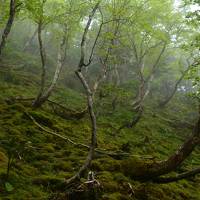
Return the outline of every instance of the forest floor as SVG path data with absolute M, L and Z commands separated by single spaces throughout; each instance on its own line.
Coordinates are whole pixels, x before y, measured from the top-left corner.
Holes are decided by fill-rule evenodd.
M 11 97 L 34 97 L 37 92 L 37 86 L 38 77 L 31 72 L 24 71 L 24 67 L 15 68 L 11 61 L 3 63 L 0 67 L 0 168 L 0 199 L 5 200 L 68 199 L 71 190 L 65 186 L 65 180 L 75 174 L 87 156 L 88 149 L 83 147 L 79 147 L 56 136 L 44 131 L 36 125 L 30 117 L 31 116 L 40 124 L 45 128 L 68 138 L 77 143 L 90 145 L 90 135 L 91 131 L 89 118 L 87 114 L 81 119 L 71 118 L 70 114 L 64 118 L 55 114 L 51 106 L 47 104 L 41 108 L 36 110 L 31 109 L 29 100 L 28 102 L 10 101 Z M 113 157 L 103 154 L 97 153 L 90 169 L 95 173 L 95 177 L 101 185 L 96 192 L 98 196 L 97 199 L 106 200 L 124 200 L 128 199 L 145 200 L 200 200 L 200 177 L 198 176 L 189 180 L 182 180 L 174 183 L 166 184 L 142 183 L 134 180 L 129 176 L 130 172 L 138 159 L 152 160 L 161 160 L 167 158 L 170 154 L 174 152 L 184 139 L 191 133 L 192 129 L 194 115 L 194 111 L 189 103 L 182 104 L 175 98 L 169 106 L 163 110 L 156 110 L 146 105 L 144 116 L 134 129 L 124 129 L 119 134 L 116 130 L 123 121 L 132 117 L 132 114 L 125 105 L 119 105 L 116 111 L 113 113 L 108 99 L 103 102 L 102 108 L 97 106 L 98 112 L 97 122 L 98 126 L 98 149 L 104 149 L 108 152 L 126 153 L 132 155 L 125 157 Z M 56 91 L 51 100 L 58 102 L 69 109 L 80 111 L 85 108 L 85 102 L 84 97 L 74 90 L 61 86 Z M 198 147 L 177 172 L 181 172 L 186 169 L 191 169 L 200 164 L 200 160 L 199 156 L 200 150 Z M 12 161 L 9 176 L 6 178 L 7 164 L 10 157 Z M 86 197 L 81 197 L 82 193 L 79 191 L 79 197 L 74 197 L 70 199 L 86 199 Z M 83 184 L 87 179 L 87 174 L 80 180 Z M 132 187 L 132 196 L 130 190 L 130 184 Z

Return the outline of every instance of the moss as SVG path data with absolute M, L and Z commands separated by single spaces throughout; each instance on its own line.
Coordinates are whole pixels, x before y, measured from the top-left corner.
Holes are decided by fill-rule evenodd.
M 14 110 L 16 111 L 14 112 L 18 111 L 22 113 L 25 111 L 25 107 L 21 104 L 20 103 L 16 103 L 12 105 L 11 105 L 9 109 Z
M 125 177 L 123 173 L 117 172 L 119 173 L 115 173 L 113 176 L 113 179 L 119 183 L 123 183 L 128 182 L 128 178 L 126 176 Z
M 137 177 L 144 174 L 144 172 L 146 172 L 153 163 L 153 161 L 149 160 L 143 160 L 136 157 L 134 158 L 128 159 L 121 161 L 121 171 L 126 175 L 133 178 L 133 177 Z
M 47 145 L 46 143 L 44 147 L 45 151 L 52 153 L 55 152 L 55 149 L 53 144 L 49 143 Z
M 104 195 L 102 196 L 102 200 L 128 200 L 133 199 L 129 197 L 129 196 L 121 194 L 122 193 L 115 192 L 115 193 Z
M 43 176 L 36 177 L 33 179 L 33 183 L 38 185 L 42 185 L 46 187 L 48 186 L 49 187 L 53 189 L 63 189 L 65 181 L 64 178 L 60 178 L 52 176 L 46 175 L 41 175 Z
M 119 188 L 118 184 L 114 181 L 108 180 L 110 181 L 104 182 L 102 182 L 102 186 L 103 186 L 105 192 L 110 192 L 108 193 L 113 192 L 114 192 L 118 190 Z
M 43 125 L 51 128 L 53 126 L 54 120 L 49 118 L 47 114 L 46 116 L 46 113 L 39 112 L 33 111 L 30 112 L 30 113 L 34 118 L 37 122 Z
M 5 173 L 7 163 L 6 150 L 10 146 L 2 142 L 12 138 L 19 143 L 23 142 L 28 143 L 30 147 L 26 147 L 27 152 L 20 153 L 20 158 L 16 155 L 15 162 L 12 168 L 9 181 L 14 186 L 14 192 L 7 194 L 4 187 L 0 182 L 0 199 L 18 200 L 29 199 L 67 199 L 66 194 L 70 190 L 65 187 L 64 180 L 73 176 L 84 161 L 88 151 L 87 149 L 80 149 L 54 136 L 47 134 L 34 125 L 32 121 L 24 114 L 24 109 L 28 110 L 38 122 L 75 141 L 87 144 L 90 144 L 90 122 L 87 116 L 79 121 L 71 119 L 67 120 L 53 114 L 47 105 L 40 109 L 34 110 L 29 109 L 30 104 L 13 103 L 9 105 L 3 102 L 7 97 L 22 95 L 32 97 L 36 94 L 38 88 L 33 86 L 15 85 L 11 81 L 7 82 L 0 80 L 2 91 L 0 95 L 0 138 L 2 143 L 0 151 L 0 170 L 1 180 L 4 181 L 2 173 Z M 106 112 L 97 106 L 96 109 L 101 113 L 98 119 L 98 147 L 110 151 L 120 151 L 143 155 L 149 154 L 157 156 L 158 159 L 166 158 L 182 141 L 183 136 L 182 132 L 185 132 L 184 136 L 191 131 L 187 129 L 175 127 L 164 119 L 179 119 L 180 112 L 178 113 L 168 110 L 160 111 L 159 115 L 153 115 L 151 109 L 145 108 L 146 111 L 140 123 L 133 129 L 125 129 L 117 134 L 116 129 L 123 123 L 122 119 L 127 121 L 132 118 L 132 113 L 127 105 L 121 104 L 115 113 L 107 114 L 111 111 L 109 99 L 104 99 L 104 104 Z M 163 185 L 151 184 L 144 184 L 133 181 L 132 177 L 141 173 L 149 167 L 152 163 L 151 161 L 138 159 L 135 157 L 120 161 L 104 155 L 98 155 L 92 163 L 90 170 L 95 171 L 95 178 L 101 183 L 103 196 L 98 199 L 129 199 L 127 183 L 130 182 L 135 190 L 135 196 L 131 199 L 144 200 L 142 199 L 155 200 L 198 200 L 200 196 L 200 189 L 199 178 L 189 180 L 185 180 L 170 184 Z M 79 110 L 85 107 L 85 99 L 76 92 L 65 88 L 57 90 L 52 97 L 55 101 L 59 102 L 66 106 L 75 110 Z M 199 165 L 200 159 L 198 158 L 199 150 L 194 152 L 195 158 L 189 160 L 181 167 L 189 166 L 188 169 L 194 165 Z M 192 109 L 182 105 L 178 105 L 178 109 L 187 112 Z M 145 135 L 149 137 L 149 143 L 144 144 Z M 87 172 L 81 180 L 84 182 L 87 180 Z M 33 77 L 37 82 L 37 76 Z M 17 79 L 21 79 L 18 75 Z
M 119 171 L 120 169 L 120 165 L 119 161 L 109 158 L 101 158 L 96 160 L 95 159 L 92 163 L 92 164 L 91 168 L 94 170 L 101 171 L 110 171 L 114 172 L 115 171 Z
M 0 151 L 0 166 L 2 167 L 6 165 L 7 165 L 8 159 L 4 152 Z M 1 150 L 1 149 L 0 148 L 0 150 Z
M 93 160 L 91 166 L 90 167 L 92 171 L 102 171 L 103 169 L 103 168 L 100 161 L 98 160 Z
M 59 161 L 53 165 L 54 170 L 59 171 L 65 171 L 69 172 L 73 171 L 73 168 L 71 162 Z

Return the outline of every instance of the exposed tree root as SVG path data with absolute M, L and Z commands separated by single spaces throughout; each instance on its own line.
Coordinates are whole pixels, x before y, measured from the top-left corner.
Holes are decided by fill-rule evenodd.
M 181 146 L 177 148 L 177 150 L 165 160 L 160 161 L 146 162 L 138 162 L 138 166 L 134 161 L 129 167 L 129 170 L 127 170 L 127 166 L 125 171 L 130 171 L 128 175 L 135 179 L 136 180 L 146 181 L 150 181 L 154 180 L 158 177 L 168 174 L 171 172 L 175 171 L 178 167 L 180 167 L 183 162 L 188 158 L 194 150 L 196 146 L 200 144 L 200 118 L 199 118 L 193 130 L 193 132 L 185 141 Z M 189 174 L 184 174 L 184 176 L 188 175 Z
M 140 174 L 136 179 L 144 181 L 149 181 L 149 180 L 155 183 L 162 183 L 162 184 L 166 183 L 175 182 L 184 179 L 192 177 L 200 173 L 200 167 L 193 170 L 176 175 L 177 176 L 162 177 L 162 174 L 159 174 L 159 172 L 156 172 L 156 167 L 158 171 L 158 169 L 164 167 L 163 163 L 167 161 L 162 161 L 162 162 L 150 164 L 147 170 L 148 171 L 143 171 L 142 166 L 139 170 L 144 174 Z M 24 113 L 32 120 L 34 124 L 42 130 L 50 134 L 60 138 L 76 146 L 88 149 L 90 149 L 90 146 L 81 143 L 77 143 L 70 139 L 53 131 L 48 129 L 40 124 L 27 112 Z M 145 159 L 152 159 L 152 157 L 148 156 L 144 157 L 146 156 L 133 155 L 126 153 L 119 153 L 107 152 L 106 150 L 98 149 L 93 150 L 97 153 L 109 156 L 113 158 L 126 157 L 137 157 Z M 165 172 L 163 170 L 165 169 L 162 169 L 164 175 L 165 174 L 169 173 L 169 172 L 174 170 L 172 169 L 166 169 L 169 171 Z M 80 175 L 85 168 L 83 168 L 83 167 L 78 171 Z M 79 178 L 80 177 L 76 175 L 76 177 L 72 177 L 73 179 L 74 180 Z M 157 176 L 154 178 L 151 173 L 155 173 Z M 72 179 L 71 179 L 67 181 L 67 183 L 71 183 Z M 146 178 L 144 173 L 148 173 L 150 174 L 146 174 Z M 170 160 L 169 158 L 168 161 Z M 145 166 L 145 161 L 144 164 Z
M 180 180 L 185 179 L 192 177 L 193 177 L 198 174 L 200 173 L 200 167 L 197 168 L 180 174 L 175 175 L 177 176 L 165 177 L 159 177 L 155 179 L 153 179 L 153 182 L 156 183 L 167 183 L 176 182 Z

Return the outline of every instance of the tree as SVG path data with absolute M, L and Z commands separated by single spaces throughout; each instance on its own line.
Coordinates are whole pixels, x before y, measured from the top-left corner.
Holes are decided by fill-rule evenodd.
M 187 67 L 182 73 L 178 80 L 177 80 L 171 93 L 172 94 L 169 94 L 166 98 L 166 99 L 161 102 L 160 102 L 159 106 L 163 108 L 164 107 L 169 103 L 174 96 L 177 90 L 179 85 L 187 74 L 195 64 L 195 61 L 192 65 L 192 62 L 190 65 L 189 60 L 187 60 Z M 180 60 L 179 63 L 181 62 Z
M 148 181 L 150 180 L 154 182 L 161 183 L 167 183 L 180 180 L 181 179 L 189 177 L 194 175 L 200 173 L 200 169 L 199 168 L 186 172 L 183 173 L 174 177 L 161 177 L 164 175 L 176 170 L 193 151 L 200 143 L 200 116 L 194 127 L 193 132 L 189 138 L 185 140 L 185 142 L 170 156 L 165 160 L 157 162 L 153 161 L 152 163 L 147 163 L 142 166 L 136 167 L 136 169 L 134 170 L 130 170 L 133 172 L 132 175 L 135 179 L 143 180 L 144 181 Z M 196 70 L 199 65 L 199 53 L 195 54 L 196 58 L 196 59 L 191 66 L 192 66 L 192 71 Z M 199 93 L 199 80 L 198 78 L 197 80 L 195 76 L 192 77 L 195 79 L 195 84 L 197 87 L 194 95 L 197 97 Z M 197 42 L 195 46 L 199 49 L 199 43 Z
M 87 104 L 91 122 L 92 126 L 91 143 L 89 152 L 87 158 L 85 162 L 77 173 L 72 177 L 66 181 L 67 183 L 68 184 L 80 178 L 85 170 L 88 168 L 93 158 L 95 150 L 95 148 L 97 144 L 97 140 L 96 131 L 97 133 L 96 117 L 94 112 L 93 103 L 93 94 L 91 89 L 87 82 L 87 81 L 82 73 L 82 71 L 83 67 L 88 66 L 90 65 L 92 56 L 93 56 L 93 50 L 91 52 L 90 58 L 88 63 L 85 63 L 85 48 L 87 35 L 93 19 L 96 12 L 101 2 L 100 0 L 99 0 L 94 7 L 89 17 L 86 25 L 84 31 L 81 42 L 81 55 L 80 60 L 78 66 L 78 68 L 75 73 L 80 80 L 85 90 L 87 97 Z M 97 39 L 98 39 L 99 34 L 98 34 L 95 41 L 94 45 L 92 49 L 93 49 L 95 48 Z
M 75 22 L 75 18 L 70 19 L 66 19 L 66 17 L 70 18 L 70 16 L 74 11 L 72 6 L 70 3 L 69 7 L 64 3 L 58 3 L 57 7 L 54 7 L 55 10 L 54 10 L 52 15 L 47 13 L 50 11 L 45 7 L 46 3 L 46 1 L 45 0 L 41 1 L 37 0 L 37 1 L 27 3 L 27 8 L 31 16 L 38 26 L 37 30 L 38 34 L 38 38 L 40 53 L 40 55 L 42 66 L 41 80 L 39 93 L 33 103 L 33 107 L 36 108 L 41 107 L 43 103 L 47 100 L 53 91 L 56 85 L 60 75 L 62 69 L 65 63 L 67 50 L 68 40 L 70 36 L 70 29 L 77 24 L 77 18 Z M 46 77 L 46 52 L 45 47 L 43 43 L 42 32 L 44 28 L 48 24 L 53 22 L 60 26 L 60 30 L 61 30 L 59 34 L 62 38 L 58 49 L 57 60 L 57 66 L 55 71 L 54 76 L 50 84 L 47 89 L 45 89 Z M 63 9 L 65 8 L 66 10 Z
M 130 19 L 125 27 L 123 31 L 128 33 L 128 37 L 121 39 L 119 39 L 126 52 L 129 48 L 128 56 L 130 57 L 129 62 L 132 67 L 133 74 L 132 79 L 137 79 L 137 92 L 133 102 L 132 103 L 133 111 L 136 113 L 131 121 L 126 123 L 122 125 L 119 129 L 120 130 L 126 127 L 132 128 L 140 119 L 142 115 L 143 111 L 143 104 L 150 91 L 151 85 L 155 75 L 157 72 L 162 60 L 164 60 L 163 57 L 170 42 L 170 33 L 175 32 L 176 28 L 177 27 L 173 27 L 174 22 L 168 14 L 172 12 L 172 9 L 169 2 L 166 2 L 165 5 L 158 5 L 154 2 L 146 1 L 148 2 L 142 2 L 134 7 L 135 12 Z M 159 15 L 159 17 L 155 19 L 155 15 Z M 151 5 L 151 8 L 147 7 L 147 5 Z M 168 13 L 164 14 L 167 10 Z
M 10 0 L 9 13 L 8 19 L 2 35 L 2 39 L 0 45 L 0 57 L 2 54 L 2 52 L 6 44 L 6 41 L 8 37 L 12 27 L 15 17 L 16 13 L 20 10 L 20 6 L 23 4 L 19 1 L 17 0 Z

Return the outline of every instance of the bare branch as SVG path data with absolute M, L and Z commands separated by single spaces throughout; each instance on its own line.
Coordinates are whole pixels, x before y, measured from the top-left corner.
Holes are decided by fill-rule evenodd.
M 99 9 L 99 10 L 101 14 L 101 19 L 102 17 L 101 23 L 99 27 L 99 29 L 94 42 L 92 49 L 90 54 L 88 63 L 86 64 L 83 65 L 85 66 L 89 66 L 91 64 L 93 55 L 94 54 L 94 50 L 96 46 L 98 40 L 103 26 L 105 23 L 104 22 L 103 15 L 100 8 Z
M 149 75 L 146 79 L 145 82 L 148 83 L 152 78 L 152 77 L 156 71 L 157 69 L 157 67 L 163 54 L 165 51 L 167 45 L 168 44 L 164 43 L 163 47 L 160 53 L 159 54 L 159 55 L 156 60 Z
M 37 122 L 34 117 L 27 112 L 25 110 L 25 114 L 32 120 L 35 125 L 43 131 L 47 133 L 57 137 L 75 146 L 82 147 L 88 149 L 90 149 L 90 146 L 86 145 L 86 144 L 74 142 L 74 141 L 67 137 L 57 133 L 55 131 L 51 130 L 50 129 L 45 127 Z M 98 149 L 100 148 L 96 149 L 95 148 L 95 152 L 101 154 L 109 156 L 113 158 L 126 157 L 137 157 L 147 159 L 153 159 L 154 157 L 146 155 L 147 156 L 134 155 L 127 153 L 122 152 L 120 153 L 112 152 L 108 152 L 108 151 L 104 149 Z
M 85 66 L 84 60 L 85 58 L 85 47 L 86 37 L 88 33 L 90 26 L 92 22 L 92 20 L 96 12 L 96 11 L 98 8 L 101 1 L 102 0 L 99 0 L 93 9 L 91 14 L 90 15 L 85 28 L 84 31 L 82 38 L 81 45 L 81 57 L 78 68 L 79 68 L 80 72 L 83 66 Z

